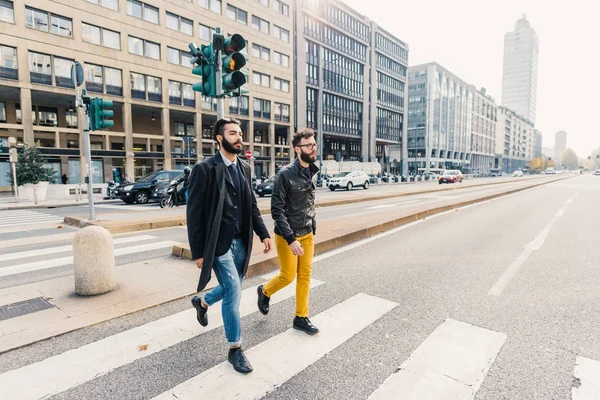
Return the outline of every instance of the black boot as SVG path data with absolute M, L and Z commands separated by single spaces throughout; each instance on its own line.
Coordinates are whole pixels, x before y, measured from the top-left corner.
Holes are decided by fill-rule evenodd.
M 196 308 L 197 312 L 197 319 L 200 324 L 205 328 L 208 324 L 207 312 L 208 308 L 204 308 L 201 304 L 201 300 L 199 296 L 194 296 L 191 300 L 192 305 Z
M 311 323 L 309 319 L 306 317 L 300 317 L 296 316 L 294 319 L 293 324 L 293 328 L 299 330 L 303 331 L 309 335 L 313 335 L 319 332 L 319 329 Z
M 263 285 L 259 285 L 257 289 L 258 297 L 258 308 L 260 312 L 264 315 L 267 315 L 269 311 L 269 305 L 270 297 L 266 296 L 263 292 Z
M 249 373 L 253 371 L 252 367 L 241 348 L 230 348 L 228 355 L 228 361 L 232 364 L 234 369 L 239 372 L 244 374 Z

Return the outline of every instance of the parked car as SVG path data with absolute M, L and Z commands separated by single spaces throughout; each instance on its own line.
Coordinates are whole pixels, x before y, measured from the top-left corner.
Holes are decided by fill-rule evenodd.
M 425 181 L 432 180 L 437 180 L 438 178 L 438 177 L 435 173 L 431 172 L 425 172 L 422 174 Z
M 594 175 L 599 176 L 600 176 L 600 169 L 597 169 L 594 171 Z
M 443 172 L 443 173 L 439 178 L 438 183 L 439 181 L 439 184 L 445 183 L 449 183 L 462 182 L 463 178 L 463 173 L 459 170 L 447 170 Z
M 177 170 L 162 170 L 150 173 L 146 175 L 133 184 L 122 185 L 117 188 L 117 196 L 123 201 L 128 204 L 132 204 L 135 202 L 139 204 L 145 204 L 151 200 L 160 200 L 163 194 L 154 193 L 159 186 L 163 187 L 166 182 L 168 188 L 168 185 L 171 180 L 178 179 L 184 172 Z
M 523 176 L 523 172 L 519 170 L 515 171 L 514 171 L 512 176 L 515 177 L 521 177 Z
M 347 190 L 351 190 L 355 187 L 360 186 L 364 188 L 364 189 L 368 189 L 369 185 L 369 176 L 365 172 L 361 171 L 354 171 L 352 172 L 343 172 L 328 181 L 328 186 L 331 191 L 335 191 L 336 189 L 343 188 Z
M 270 177 L 270 178 L 263 182 L 259 184 L 257 184 L 255 190 L 256 194 L 260 196 L 260 197 L 264 197 L 266 195 L 272 195 L 275 177 L 274 175 Z

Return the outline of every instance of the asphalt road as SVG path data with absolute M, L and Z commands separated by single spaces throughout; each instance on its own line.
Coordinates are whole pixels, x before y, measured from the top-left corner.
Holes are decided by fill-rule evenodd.
M 396 303 L 395 307 L 312 363 L 303 367 L 263 393 L 265 399 L 366 399 L 411 357 L 419 359 L 417 348 L 431 344 L 431 336 L 449 318 L 477 330 L 478 334 L 501 336 L 501 347 L 495 350 L 488 366 L 482 369 L 482 382 L 469 388 L 477 399 L 570 399 L 573 387 L 586 387 L 590 381 L 573 379 L 578 356 L 600 361 L 598 330 L 600 323 L 600 275 L 598 269 L 600 234 L 600 178 L 582 176 L 446 213 L 337 252 L 314 263 L 312 277 L 325 283 L 311 291 L 311 318 L 361 293 Z M 222 363 L 226 355 L 222 327 L 167 346 L 160 351 L 121 366 L 59 393 L 52 399 L 150 399 Z M 183 299 L 0 355 L 0 380 L 4 372 L 34 363 L 189 308 L 189 299 Z M 273 305 L 267 318 L 254 311 L 242 319 L 244 348 L 258 350 L 252 361 L 259 363 L 259 354 L 267 340 L 278 337 L 290 328 L 294 310 L 293 297 Z M 468 346 L 448 360 L 442 352 L 426 360 L 437 369 L 444 361 L 458 371 L 464 367 L 462 360 L 476 361 L 479 353 Z M 283 362 L 293 349 L 291 345 L 269 354 L 275 367 L 283 373 L 293 361 Z M 238 379 L 249 392 L 262 372 L 255 364 L 255 372 L 245 377 L 226 377 L 233 385 Z M 318 338 L 338 338 L 333 326 L 327 325 Z M 351 322 L 370 318 L 370 311 L 353 313 Z M 257 277 L 244 282 L 245 288 L 264 282 L 265 278 Z M 294 343 L 300 346 L 307 341 L 298 336 Z M 440 391 L 434 398 L 446 398 L 447 391 Z M 193 398 L 203 398 L 201 388 Z M 221 388 L 228 391 L 229 384 L 224 383 Z M 43 383 L 40 376 L 30 378 Z

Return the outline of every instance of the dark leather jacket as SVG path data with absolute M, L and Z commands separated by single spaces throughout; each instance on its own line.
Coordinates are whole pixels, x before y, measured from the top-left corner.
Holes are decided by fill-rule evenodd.
M 274 232 L 281 236 L 290 244 L 298 239 L 295 238 L 316 232 L 316 228 L 315 209 L 314 205 L 315 199 L 315 186 L 312 181 L 312 177 L 318 172 L 318 167 L 312 164 L 306 169 L 302 168 L 297 158 L 293 163 L 285 167 L 278 172 L 275 179 L 271 203 L 271 215 L 275 224 Z M 307 175 L 307 169 L 310 174 L 310 180 Z

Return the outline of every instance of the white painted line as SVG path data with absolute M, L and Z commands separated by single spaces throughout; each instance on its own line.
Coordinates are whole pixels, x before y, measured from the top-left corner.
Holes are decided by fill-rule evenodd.
M 94 207 L 101 208 L 111 209 L 124 210 L 129 210 L 142 211 L 153 210 L 155 211 L 160 210 L 158 203 L 154 204 L 155 203 L 152 204 L 156 206 L 155 207 L 151 207 L 140 205 L 98 205 Z
M 368 400 L 393 400 L 397 399 L 408 400 L 434 399 L 439 400 L 462 400 L 473 399 L 506 339 L 507 335 L 450 319 L 447 319 L 424 341 L 400 367 L 398 371 L 387 378 L 381 386 L 371 394 Z
M 409 201 L 399 202 L 395 203 L 378 205 L 371 207 L 367 208 L 367 210 L 380 209 L 389 208 L 412 203 L 418 202 L 420 200 L 407 200 Z
M 572 392 L 572 400 L 596 400 L 600 399 L 600 362 L 598 361 L 583 357 L 577 356 L 576 359 L 576 365 L 574 371 L 574 376 L 579 382 L 577 387 L 573 385 Z
M 573 201 L 577 194 L 576 192 L 570 199 L 566 201 L 563 207 L 556 212 L 550 221 L 538 234 L 534 239 L 525 246 L 523 251 L 518 256 L 515 260 L 505 271 L 488 293 L 487 295 L 500 296 L 506 287 L 533 252 L 539 250 L 543 245 L 554 224 L 559 218 L 563 216 L 566 209 Z
M 20 222 L 17 224 L 13 223 L 15 222 L 10 222 L 4 223 L 0 222 L 0 226 L 12 226 L 16 225 L 20 226 L 27 225 L 41 224 L 44 223 L 48 224 L 51 223 L 55 224 L 62 223 L 63 219 L 54 220 L 50 219 L 48 220 L 40 220 L 28 222 Z
M 209 326 L 203 327 L 197 322 L 195 308 L 189 309 L 105 338 L 27 366 L 0 374 L 0 398 L 24 400 L 46 398 L 57 394 L 106 374 L 113 370 L 158 352 L 201 334 L 223 326 L 220 302 L 208 310 Z M 258 311 L 256 290 L 257 285 L 243 290 L 240 306 L 240 316 L 243 317 Z M 271 299 L 271 304 L 276 304 L 294 296 L 295 292 L 295 284 L 290 284 Z M 325 282 L 312 279 L 311 288 L 319 286 Z M 138 345 L 148 344 L 147 350 L 140 351 Z M 32 381 L 31 376 L 37 377 Z
M 54 247 L 28 251 L 0 255 L 0 261 L 5 261 L 17 259 L 58 253 L 72 251 L 72 245 L 68 245 L 64 246 Z M 149 240 L 156 239 L 156 237 L 148 235 L 143 235 L 139 236 L 136 236 L 124 238 L 114 239 L 113 243 L 116 245 L 119 244 L 131 243 L 139 241 L 144 241 Z
M 234 371 L 230 363 L 226 361 L 158 396 L 154 399 L 184 399 L 239 400 L 252 400 L 260 398 L 271 392 L 370 325 L 395 307 L 397 303 L 364 294 L 358 294 L 317 315 L 310 320 L 322 331 L 314 336 L 309 336 L 302 332 L 290 329 L 244 352 L 255 369 L 251 374 L 242 375 Z
M 27 272 L 43 270 L 50 268 L 69 265 L 73 263 L 73 256 L 69 257 L 66 257 L 55 259 L 11 266 L 0 268 L 0 277 L 18 274 Z M 147 244 L 123 248 L 114 250 L 115 257 L 125 255 L 171 247 L 179 242 L 173 241 L 165 241 L 161 242 Z

